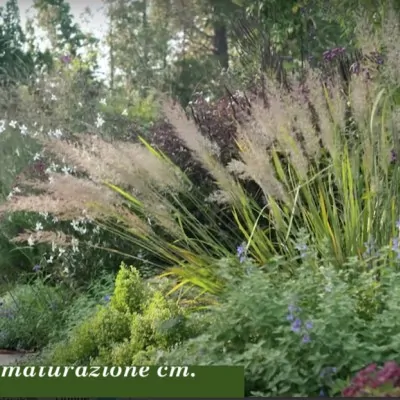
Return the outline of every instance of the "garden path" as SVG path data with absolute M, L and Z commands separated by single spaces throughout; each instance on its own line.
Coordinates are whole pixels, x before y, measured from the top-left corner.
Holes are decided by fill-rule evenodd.
M 0 366 L 10 365 L 14 364 L 24 358 L 28 356 L 26 355 L 28 354 L 15 351 L 1 350 L 0 351 Z

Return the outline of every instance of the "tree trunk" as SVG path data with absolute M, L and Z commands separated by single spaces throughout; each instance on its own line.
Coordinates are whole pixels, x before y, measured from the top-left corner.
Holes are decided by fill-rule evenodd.
M 143 6 L 142 23 L 144 32 L 143 55 L 143 60 L 145 71 L 144 69 L 145 77 L 145 82 L 144 89 L 142 89 L 142 94 L 145 98 L 147 96 L 148 88 L 150 84 L 149 57 L 149 42 L 148 37 L 149 33 L 148 24 L 148 15 L 147 17 L 148 7 L 147 0 L 143 0 Z
M 110 66 L 109 64 L 110 70 L 110 90 L 113 91 L 114 89 L 115 66 L 114 51 L 114 45 L 113 38 L 114 40 L 113 31 L 113 19 L 111 16 L 109 22 L 110 26 L 109 35 L 109 46 Z
M 214 36 L 213 40 L 214 48 L 214 54 L 217 58 L 222 68 L 227 69 L 229 65 L 228 45 L 227 30 L 226 25 L 222 22 L 217 22 L 217 20 L 214 24 Z

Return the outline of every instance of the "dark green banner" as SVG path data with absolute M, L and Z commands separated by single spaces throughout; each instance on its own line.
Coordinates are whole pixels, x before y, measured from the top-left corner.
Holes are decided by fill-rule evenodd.
M 244 394 L 244 370 L 240 367 L 195 367 L 177 366 L 143 367 L 134 366 L 130 367 L 60 366 L 41 367 L 37 366 L 1 366 L 0 371 L 0 397 L 97 397 L 110 398 L 135 397 L 216 398 L 242 398 Z

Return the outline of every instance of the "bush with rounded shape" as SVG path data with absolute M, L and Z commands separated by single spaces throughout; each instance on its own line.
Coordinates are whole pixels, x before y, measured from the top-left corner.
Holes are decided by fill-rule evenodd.
M 137 271 L 133 268 L 128 269 L 123 265 L 117 277 L 113 297 L 108 305 L 99 307 L 92 316 L 71 330 L 69 340 L 61 342 L 54 347 L 49 357 L 53 363 L 62 364 L 75 364 L 94 363 L 100 365 L 132 365 L 133 360 L 151 363 L 155 356 L 155 349 L 167 349 L 189 336 L 195 331 L 194 326 L 198 326 L 198 321 L 191 325 L 186 325 L 187 320 L 181 308 L 172 300 L 166 298 L 161 290 L 165 286 L 157 282 L 153 286 L 142 281 Z

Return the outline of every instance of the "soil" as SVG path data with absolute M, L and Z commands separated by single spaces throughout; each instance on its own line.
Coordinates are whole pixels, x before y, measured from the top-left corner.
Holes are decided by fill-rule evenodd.
M 7 350 L 1 350 L 0 348 L 0 366 L 11 365 L 16 363 L 31 354 L 31 353 L 15 351 Z

